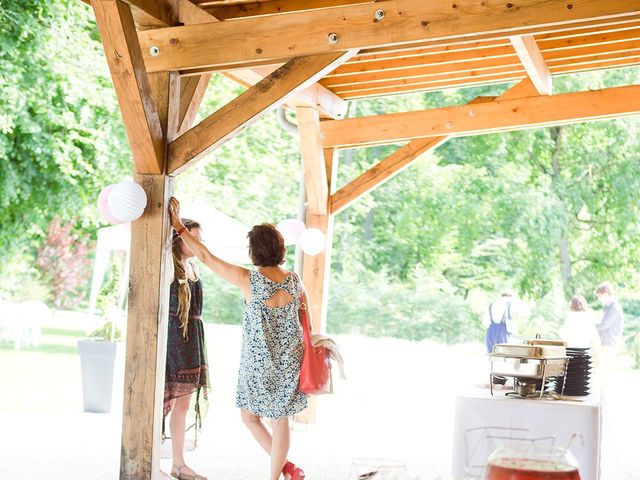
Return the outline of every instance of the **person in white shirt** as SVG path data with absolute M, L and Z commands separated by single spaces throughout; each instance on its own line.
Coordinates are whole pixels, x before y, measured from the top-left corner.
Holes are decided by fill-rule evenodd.
M 591 348 L 595 350 L 600 347 L 600 338 L 596 327 L 593 313 L 588 307 L 586 299 L 581 295 L 575 295 L 570 302 L 570 310 L 560 331 L 560 336 L 562 340 L 566 341 L 569 347 L 582 348 Z

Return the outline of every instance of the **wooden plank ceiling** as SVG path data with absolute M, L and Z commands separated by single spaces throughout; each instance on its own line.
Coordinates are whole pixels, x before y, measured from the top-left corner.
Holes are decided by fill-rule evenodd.
M 318 84 L 341 99 L 347 100 L 415 92 L 432 91 L 518 81 L 526 77 L 525 63 L 515 50 L 513 38 L 470 37 L 447 40 L 433 40 L 396 46 L 365 49 L 320 80 Z M 552 76 L 594 70 L 628 66 L 640 64 L 640 15 L 629 16 L 603 21 L 594 20 L 567 25 L 562 30 L 534 35 L 527 40 L 534 41 L 546 65 L 544 69 Z M 383 9 L 386 2 L 346 0 L 189 0 L 213 17 L 224 22 L 262 16 L 267 21 L 290 13 L 352 5 L 377 3 Z M 245 85 L 253 85 L 284 63 L 267 64 L 251 68 L 223 70 L 223 66 L 180 71 L 185 76 L 212 71 L 222 73 Z M 150 17 L 137 7 L 161 1 L 129 0 L 140 30 L 160 27 L 157 22 L 145 21 Z

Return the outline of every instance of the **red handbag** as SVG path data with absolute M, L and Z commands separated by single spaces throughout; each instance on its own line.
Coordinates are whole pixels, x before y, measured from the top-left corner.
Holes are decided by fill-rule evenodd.
M 331 374 L 331 368 L 328 348 L 322 347 L 316 347 L 312 345 L 306 306 L 303 299 L 303 295 L 301 295 L 301 307 L 299 313 L 304 339 L 305 349 L 300 371 L 299 386 L 300 391 L 309 395 L 313 395 L 333 393 Z

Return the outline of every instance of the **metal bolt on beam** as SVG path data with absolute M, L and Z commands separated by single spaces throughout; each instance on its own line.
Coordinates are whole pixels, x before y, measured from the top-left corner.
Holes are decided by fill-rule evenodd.
M 378 11 L 377 9 L 374 16 L 376 20 L 381 20 L 384 18 L 385 14 L 384 10 L 380 9 Z
M 149 54 L 153 57 L 158 56 L 160 51 L 158 47 L 156 46 L 151 46 L 149 50 Z
M 334 33 L 330 33 L 328 36 L 328 41 L 331 45 L 335 44 L 339 41 L 339 37 L 338 34 Z

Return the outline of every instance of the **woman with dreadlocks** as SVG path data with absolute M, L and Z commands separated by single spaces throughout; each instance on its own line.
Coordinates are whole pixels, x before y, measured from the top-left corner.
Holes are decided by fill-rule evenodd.
M 184 457 L 186 432 L 191 429 L 194 435 L 193 448 L 207 408 L 207 398 L 210 387 L 203 324 L 201 317 L 202 309 L 202 286 L 196 266 L 189 260 L 195 255 L 182 239 L 178 232 L 174 231 L 172 239 L 172 252 L 174 272 L 174 278 L 170 288 L 169 321 L 168 329 L 163 418 L 163 438 L 170 438 L 172 449 L 172 463 L 171 476 L 180 480 L 207 480 L 186 465 Z M 200 223 L 183 217 L 182 224 L 194 237 L 200 239 L 201 235 Z M 165 432 L 165 420 L 170 411 L 170 437 Z M 188 413 L 190 418 L 187 426 Z

